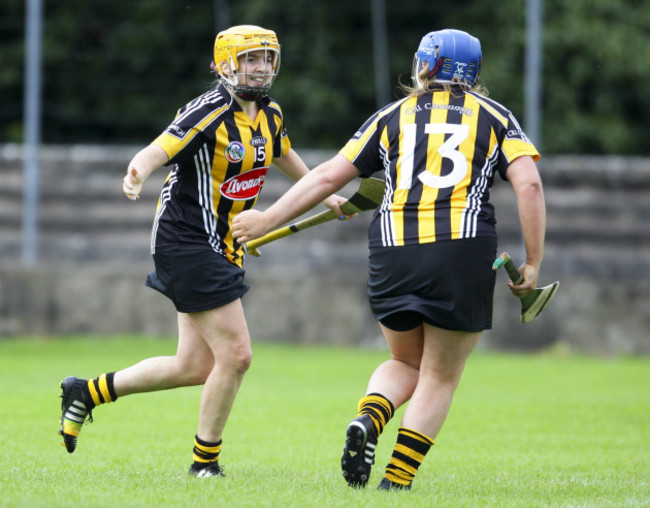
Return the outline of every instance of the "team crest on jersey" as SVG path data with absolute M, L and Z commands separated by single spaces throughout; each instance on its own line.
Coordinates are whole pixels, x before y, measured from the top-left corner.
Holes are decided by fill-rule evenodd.
M 234 141 L 228 144 L 224 152 L 226 159 L 230 162 L 234 163 L 239 162 L 243 159 L 245 154 L 245 150 L 243 144 L 237 141 Z
M 220 187 L 220 194 L 227 198 L 238 201 L 251 199 L 257 197 L 262 187 L 268 167 L 263 167 L 250 170 L 235 176 L 222 183 Z

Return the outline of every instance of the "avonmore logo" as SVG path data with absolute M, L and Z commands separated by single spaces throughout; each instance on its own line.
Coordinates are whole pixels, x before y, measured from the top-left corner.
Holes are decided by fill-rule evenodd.
M 229 179 L 221 184 L 220 189 L 221 195 L 229 199 L 236 200 L 247 200 L 257 197 L 261 189 L 264 182 L 268 167 L 254 169 L 237 175 Z

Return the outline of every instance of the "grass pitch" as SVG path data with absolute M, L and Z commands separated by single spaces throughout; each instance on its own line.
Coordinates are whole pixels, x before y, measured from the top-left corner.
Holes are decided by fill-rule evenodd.
M 129 396 L 94 411 L 95 422 L 83 428 L 75 454 L 67 454 L 57 433 L 60 415 L 59 381 L 67 375 L 89 377 L 128 366 L 148 356 L 174 354 L 176 341 L 123 338 L 0 340 L 0 414 L 1 422 L 0 507 L 21 507 L 180 507 L 222 506 L 249 507 L 446 506 L 450 507 L 557 506 L 613 507 L 650 506 L 650 358 L 599 359 L 557 354 L 527 356 L 476 352 L 470 358 L 447 421 L 418 474 L 411 492 L 380 492 L 374 491 L 392 450 L 401 412 L 389 423 L 380 441 L 368 490 L 348 489 L 340 473 L 339 464 L 347 422 L 355 416 L 357 400 L 364 392 L 369 374 L 388 353 L 351 348 L 255 344 L 253 365 L 245 379 L 224 434 L 222 462 L 227 478 L 199 479 L 188 477 L 200 387 Z

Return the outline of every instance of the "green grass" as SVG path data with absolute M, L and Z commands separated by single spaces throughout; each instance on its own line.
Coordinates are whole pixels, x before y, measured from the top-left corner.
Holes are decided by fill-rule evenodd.
M 88 377 L 127 366 L 148 356 L 174 353 L 175 341 L 134 338 L 0 340 L 0 451 L 0 506 L 36 507 L 183 506 L 301 507 L 398 506 L 419 507 L 534 506 L 571 507 L 650 506 L 650 358 L 597 359 L 564 354 L 514 355 L 476 352 L 471 356 L 448 419 L 409 492 L 384 493 L 375 490 L 393 446 L 401 412 L 388 425 L 379 446 L 369 489 L 349 490 L 340 474 L 339 464 L 346 424 L 355 416 L 356 404 L 374 367 L 386 357 L 386 352 L 350 348 L 256 344 L 253 365 L 246 377 L 225 432 L 221 462 L 226 468 L 227 478 L 201 480 L 187 476 L 196 424 L 199 387 L 125 397 L 111 406 L 96 408 L 94 423 L 84 427 L 76 453 L 67 454 L 57 434 L 60 406 L 58 382 L 68 374 Z

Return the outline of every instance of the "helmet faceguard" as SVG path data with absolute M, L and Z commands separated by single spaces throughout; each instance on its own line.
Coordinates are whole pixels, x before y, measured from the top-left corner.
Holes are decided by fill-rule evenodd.
M 275 32 L 251 25 L 240 25 L 228 29 L 219 33 L 215 39 L 214 52 L 214 60 L 211 67 L 230 90 L 239 97 L 248 101 L 258 100 L 267 94 L 278 73 L 280 64 L 280 46 Z M 257 51 L 263 51 L 264 62 L 271 61 L 271 72 L 266 71 L 248 75 L 240 72 L 238 58 L 242 55 Z M 261 84 L 254 86 L 250 84 L 248 77 L 261 78 Z M 223 62 L 227 64 L 228 68 L 224 69 Z
M 415 87 L 421 88 L 423 84 L 423 78 L 433 78 L 440 83 L 460 83 L 471 87 L 477 82 L 482 62 L 482 54 L 480 40 L 463 31 L 450 29 L 427 33 L 422 39 L 414 56 L 412 72 L 412 79 Z M 428 69 L 427 74 L 423 75 L 424 68 Z

